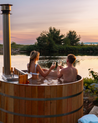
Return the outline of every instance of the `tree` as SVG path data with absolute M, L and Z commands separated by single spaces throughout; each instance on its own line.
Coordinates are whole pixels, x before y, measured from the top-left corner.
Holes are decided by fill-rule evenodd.
M 65 37 L 63 41 L 63 45 L 70 45 L 70 39 Z
M 16 43 L 14 42 L 12 42 L 11 45 L 16 45 Z
M 18 45 L 14 42 L 11 43 L 11 48 L 16 48 L 17 46 Z
M 82 41 L 80 45 L 83 46 L 84 46 L 84 43 Z
M 80 38 L 81 37 L 77 35 L 75 31 L 69 31 L 67 34 L 66 39 L 67 37 L 70 41 L 70 45 L 74 46 L 79 44 Z
M 48 40 L 49 38 L 53 38 L 51 39 L 56 43 L 54 44 L 61 45 L 62 45 L 62 43 L 65 37 L 63 37 L 65 36 L 60 34 L 60 30 L 58 30 L 54 27 L 52 28 L 51 26 L 49 29 L 49 32 L 42 32 L 38 38 L 37 39 L 38 45 L 39 43 L 44 44 L 45 42 L 45 44 L 49 43 Z
M 37 39 L 37 43 L 39 50 L 40 51 L 44 49 L 45 50 L 46 49 L 48 44 L 48 40 L 47 33 L 46 32 L 42 32 L 38 38 Z
M 64 35 L 60 35 L 60 30 L 58 30 L 54 27 L 52 28 L 51 26 L 49 29 L 49 33 L 46 35 L 49 36 L 51 35 L 52 40 L 56 43 L 55 44 L 59 45 L 63 45 L 62 44 L 64 38 Z
M 55 41 L 54 43 L 52 36 L 51 38 L 51 34 L 49 35 L 48 36 L 48 45 L 47 49 L 49 52 L 50 53 L 56 51 L 57 48 L 56 47 Z
M 62 45 L 62 43 L 65 37 L 63 36 L 65 35 L 60 35 L 60 30 L 58 30 L 53 27 L 54 28 L 50 27 L 49 30 L 49 32 L 45 32 L 45 31 L 41 33 L 39 37 L 37 39 L 37 44 L 39 48 L 39 51 L 42 51 L 44 48 L 44 51 L 47 50 L 50 52 L 51 51 L 55 51 L 56 49 L 56 45 Z

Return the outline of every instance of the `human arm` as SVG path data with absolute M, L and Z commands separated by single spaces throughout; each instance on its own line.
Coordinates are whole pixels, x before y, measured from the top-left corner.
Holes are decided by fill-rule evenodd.
M 62 71 L 62 69 L 60 72 L 60 67 L 58 65 L 57 70 L 57 77 L 60 78 L 63 76 Z
M 41 76 L 46 77 L 51 71 L 51 70 L 55 68 L 55 66 L 52 66 L 48 69 L 50 70 L 47 70 L 43 71 L 45 70 L 41 68 L 40 65 L 37 65 L 37 69 Z
M 42 68 L 43 71 L 48 71 L 50 69 Z
M 27 65 L 27 72 L 29 69 L 29 62 Z
M 78 74 L 78 70 L 76 68 L 76 79 L 77 81 Z

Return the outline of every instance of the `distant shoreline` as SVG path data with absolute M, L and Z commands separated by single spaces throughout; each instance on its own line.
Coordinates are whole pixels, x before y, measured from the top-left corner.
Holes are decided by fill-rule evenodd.
M 40 52 L 41 55 L 46 55 L 44 56 L 49 55 L 53 55 L 58 56 L 62 54 L 65 55 L 66 53 L 66 55 L 70 53 L 77 55 L 98 55 L 98 42 L 80 42 L 80 44 L 75 46 L 65 45 L 59 46 L 58 44 L 55 48 L 54 50 L 53 48 L 53 52 L 51 48 L 51 52 L 49 47 L 48 47 L 45 49 L 44 50 L 39 47 L 36 45 L 26 45 L 16 44 L 14 41 L 11 45 L 11 53 L 12 55 L 21 54 L 29 54 L 32 50 L 36 50 Z M 0 44 L 0 53 L 2 56 L 3 52 L 3 46 L 4 45 Z
M 11 55 L 19 54 L 24 53 L 26 53 L 26 51 L 22 51 L 19 49 L 11 49 Z M 0 55 L 3 55 L 3 49 L 4 48 L 0 49 Z
M 92 45 L 90 44 L 94 45 L 97 45 L 98 43 L 98 42 L 82 42 L 86 45 Z
M 90 45 L 93 44 L 97 45 L 98 43 L 98 42 L 86 42 L 80 41 L 80 43 L 84 42 L 82 43 L 85 44 L 86 46 L 86 44 Z M 33 45 L 31 44 L 19 44 L 18 42 L 18 45 Z M 3 43 L 0 43 L 0 45 L 3 45 Z M 16 43 L 17 45 L 17 42 Z

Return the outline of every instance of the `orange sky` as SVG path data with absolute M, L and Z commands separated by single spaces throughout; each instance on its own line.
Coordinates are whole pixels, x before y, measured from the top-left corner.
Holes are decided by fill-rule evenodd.
M 70 30 L 74 30 L 78 33 L 77 34 L 81 36 L 81 41 L 84 42 L 98 42 L 98 0 L 81 0 L 83 1 L 77 0 L 35 0 L 37 1 L 31 0 L 27 1 L 27 0 L 22 1 L 16 0 L 18 1 L 8 0 L 0 0 L 1 5 L 2 4 L 7 3 L 13 4 L 11 12 L 12 13 L 11 18 L 11 41 L 13 41 L 17 43 L 28 44 L 32 44 L 36 42 L 36 38 L 39 36 L 42 31 L 48 31 L 49 27 L 55 27 L 56 29 L 60 29 L 61 33 L 66 35 L 66 33 Z M 0 43 L 2 43 L 2 22 L 2 15 L 0 15 Z

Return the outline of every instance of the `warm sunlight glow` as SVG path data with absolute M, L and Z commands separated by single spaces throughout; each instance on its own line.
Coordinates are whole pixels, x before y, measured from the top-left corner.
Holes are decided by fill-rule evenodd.
M 93 0 L 95 1 L 89 0 L 84 0 L 80 1 L 76 0 L 72 1 L 74 0 L 65 1 L 67 0 L 50 0 L 44 1 L 46 0 L 38 1 L 39 0 L 35 1 L 30 0 L 29 3 L 27 0 L 21 1 L 17 0 L 17 1 L 10 0 L 9 3 L 11 3 L 13 4 L 11 12 L 12 13 L 11 18 L 11 35 L 12 39 L 11 40 L 17 43 L 31 44 L 35 42 L 36 42 L 36 38 L 39 36 L 42 31 L 48 31 L 49 27 L 55 27 L 56 29 L 60 29 L 61 33 L 66 35 L 66 33 L 70 30 L 74 30 L 78 33 L 77 34 L 81 36 L 81 41 L 84 42 L 98 42 L 98 13 L 97 15 L 98 9 L 98 0 Z M 0 43 L 2 43 L 2 15 L 0 15 Z M 8 1 L 9 0 L 1 0 L 0 3 L 1 4 L 8 3 Z

